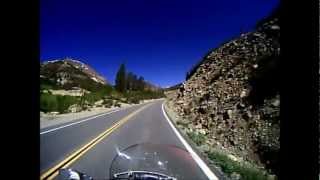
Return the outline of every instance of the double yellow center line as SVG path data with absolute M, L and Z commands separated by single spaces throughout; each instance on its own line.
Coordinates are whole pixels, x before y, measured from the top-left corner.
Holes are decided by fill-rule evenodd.
M 128 115 L 123 118 L 116 123 L 114 125 L 107 129 L 92 140 L 70 155 L 53 167 L 48 170 L 40 176 L 40 180 L 48 179 L 52 179 L 58 175 L 59 168 L 60 169 L 69 167 L 73 162 L 74 162 L 81 157 L 88 151 L 110 134 L 125 123 L 131 118 L 138 113 L 151 104 L 149 104 L 142 107 Z

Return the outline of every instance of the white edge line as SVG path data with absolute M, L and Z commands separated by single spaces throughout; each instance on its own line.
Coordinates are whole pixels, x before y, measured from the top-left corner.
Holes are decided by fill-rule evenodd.
M 62 126 L 55 128 L 42 132 L 40 132 L 40 135 L 48 133 L 54 131 L 67 127 L 78 124 L 84 122 L 85 122 L 92 119 L 102 116 L 116 112 L 122 110 L 120 109 L 112 111 L 106 113 L 95 116 L 79 121 L 72 123 Z
M 145 104 L 147 103 L 145 103 L 140 104 L 136 104 L 126 107 L 112 111 L 102 114 L 95 116 L 79 121 L 72 123 L 62 126 L 55 128 L 42 132 L 40 132 L 40 136 L 41 135 L 51 132 L 67 127 L 78 124 L 84 122 L 85 122 L 92 119 L 102 116 L 110 114 L 118 111 L 127 109 L 128 108 L 144 104 Z M 150 102 L 146 102 L 148 103 Z
M 162 103 L 162 111 L 166 119 L 175 133 L 179 139 L 183 144 L 186 148 L 189 153 L 190 153 L 192 157 L 201 169 L 210 180 L 218 180 L 217 176 L 215 175 L 205 163 L 195 152 L 182 136 L 180 134 L 169 119 L 164 109 L 164 103 Z

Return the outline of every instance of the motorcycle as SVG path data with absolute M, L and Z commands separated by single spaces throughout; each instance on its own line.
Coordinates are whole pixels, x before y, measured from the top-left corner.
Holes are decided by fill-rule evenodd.
M 109 180 L 170 180 L 191 179 L 208 179 L 205 177 L 200 175 L 199 170 L 196 165 L 192 159 L 191 155 L 185 150 L 177 146 L 169 145 L 164 145 L 145 143 L 143 144 L 137 144 L 129 147 L 121 151 L 117 149 L 117 154 L 112 161 L 109 171 Z M 59 171 L 58 180 L 94 180 L 94 178 L 86 174 L 76 170 L 70 169 L 61 169 Z

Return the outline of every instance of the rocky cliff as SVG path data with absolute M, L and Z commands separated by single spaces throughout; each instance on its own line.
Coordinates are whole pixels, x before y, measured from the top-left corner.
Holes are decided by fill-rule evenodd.
M 179 124 L 185 124 L 186 131 L 196 132 L 204 135 L 208 138 L 205 143 L 209 146 L 214 147 L 218 147 L 246 160 L 264 167 L 273 173 L 278 174 L 278 156 L 280 147 L 279 140 L 280 125 L 279 112 L 280 101 L 278 88 L 279 82 L 280 24 L 279 22 L 278 11 L 271 16 L 258 24 L 255 31 L 243 34 L 239 38 L 229 41 L 218 48 L 208 53 L 208 54 L 185 82 L 177 89 L 167 93 L 169 102 L 172 109 L 184 120 Z
M 93 90 L 98 89 L 103 86 L 108 85 L 107 81 L 92 68 L 88 65 L 81 62 L 77 60 L 68 58 L 64 59 L 50 61 L 46 61 L 40 64 L 40 80 L 42 86 L 46 86 L 51 88 L 54 87 L 58 89 L 65 89 L 70 90 L 76 87 L 80 87 L 87 90 Z

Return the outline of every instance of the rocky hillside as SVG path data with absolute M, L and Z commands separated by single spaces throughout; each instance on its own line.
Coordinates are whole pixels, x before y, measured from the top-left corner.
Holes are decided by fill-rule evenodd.
M 40 79 L 42 87 L 47 87 L 57 89 L 65 89 L 69 90 L 75 87 L 80 87 L 89 90 L 93 90 L 108 84 L 106 80 L 101 76 L 92 68 L 88 65 L 76 60 L 70 59 L 65 59 L 51 61 L 47 61 L 40 64 Z
M 239 37 L 224 44 L 209 53 L 194 70 L 190 75 L 189 79 L 182 84 L 178 89 L 167 92 L 170 106 L 185 122 L 180 122 L 180 124 L 184 124 L 187 131 L 202 134 L 207 137 L 206 144 L 212 147 L 218 147 L 231 153 L 236 156 L 264 167 L 273 173 L 278 174 L 278 156 L 280 147 L 279 140 L 280 125 L 279 112 L 280 101 L 278 83 L 279 78 L 280 28 L 278 11 L 258 24 L 255 31 L 243 34 Z

